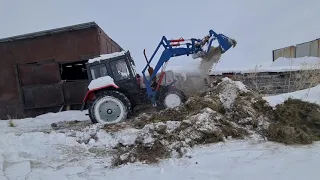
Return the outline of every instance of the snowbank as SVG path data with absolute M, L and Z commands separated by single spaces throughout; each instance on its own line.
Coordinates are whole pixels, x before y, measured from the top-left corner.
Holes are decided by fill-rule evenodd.
M 53 123 L 57 123 L 62 121 L 67 122 L 76 120 L 79 121 L 88 121 L 90 117 L 86 116 L 87 111 L 77 111 L 69 110 L 71 111 L 67 111 L 56 113 L 49 113 L 38 116 L 34 118 L 19 119 L 5 120 L 0 120 L 0 133 L 8 133 L 10 132 L 23 133 L 39 131 L 45 131 L 52 130 L 51 124 Z M 14 127 L 9 127 L 11 123 Z
M 308 177 L 307 180 L 318 180 L 318 175 L 320 143 L 317 143 L 309 147 L 290 147 L 269 142 L 263 143 L 256 141 L 229 141 L 201 147 L 196 147 L 189 152 L 189 156 L 180 159 L 174 158 L 164 161 L 157 165 L 152 166 L 139 163 L 127 165 L 119 168 L 113 169 L 110 168 L 110 159 L 107 152 L 103 149 L 89 149 L 82 145 L 80 145 L 71 137 L 66 137 L 61 134 L 54 134 L 32 133 L 19 136 L 7 135 L 0 139 L 0 179 L 7 180 L 21 179 L 32 180 L 42 179 L 51 180 L 57 179 L 66 180 L 72 179 L 76 180 L 85 179 L 105 180 L 107 176 L 117 180 L 137 179 L 138 180 L 161 179 L 192 179 L 196 180 L 213 179 L 219 179 L 232 180 L 237 179 L 256 180 L 283 179 L 298 180 Z
M 273 96 L 269 96 L 263 97 L 271 106 L 275 106 L 278 104 L 282 103 L 289 98 L 298 99 L 300 99 L 304 101 L 308 101 L 308 102 L 320 104 L 320 85 L 307 89 L 306 89 L 293 92 L 289 93 L 281 94 Z
M 294 71 L 305 70 L 320 69 L 320 58 L 318 57 L 311 57 L 291 58 L 286 58 L 283 57 L 279 58 L 268 66 L 257 66 L 251 69 L 245 68 L 227 68 L 211 69 L 210 73 L 208 74 L 213 75 L 221 75 L 224 73 L 238 73 L 242 74 L 246 73 L 267 72 L 279 72 Z

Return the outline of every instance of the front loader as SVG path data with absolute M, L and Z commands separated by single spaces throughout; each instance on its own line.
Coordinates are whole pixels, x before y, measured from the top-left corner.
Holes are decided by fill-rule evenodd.
M 89 117 L 93 123 L 101 123 L 106 124 L 117 123 L 126 119 L 132 114 L 132 109 L 136 106 L 141 104 L 150 103 L 154 106 L 164 108 L 174 108 L 179 106 L 185 102 L 187 98 L 183 92 L 175 87 L 175 77 L 173 71 L 166 71 L 166 67 L 170 58 L 185 55 L 192 55 L 192 58 L 209 58 L 214 55 L 215 49 L 219 49 L 222 54 L 229 50 L 232 47 L 236 46 L 237 42 L 233 39 L 229 38 L 222 34 L 217 34 L 211 29 L 208 35 L 201 39 L 194 39 L 196 38 L 186 39 L 181 38 L 173 40 L 168 40 L 164 35 L 150 59 L 146 56 L 146 51 L 144 50 L 145 59 L 147 63 L 142 72 L 142 78 L 135 70 L 135 63 L 131 56 L 129 51 L 125 51 L 102 55 L 96 58 L 90 59 L 86 65 L 90 84 L 89 84 L 87 93 L 83 101 L 83 108 L 88 106 Z M 164 49 L 154 68 L 151 67 L 151 63 L 161 47 L 165 48 Z M 212 47 L 212 43 L 216 39 L 220 45 L 217 47 Z M 145 73 L 148 69 L 148 74 Z

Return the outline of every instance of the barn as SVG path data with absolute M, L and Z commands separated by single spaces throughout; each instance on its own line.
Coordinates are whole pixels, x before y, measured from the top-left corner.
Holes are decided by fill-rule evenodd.
M 94 22 L 89 22 L 70 26 L 38 32 L 0 39 L 0 119 L 31 117 L 44 113 L 51 112 L 56 112 L 62 109 L 78 109 L 86 92 L 88 83 L 88 78 L 85 65 L 88 59 L 104 54 L 122 51 L 123 49 L 114 41 Z

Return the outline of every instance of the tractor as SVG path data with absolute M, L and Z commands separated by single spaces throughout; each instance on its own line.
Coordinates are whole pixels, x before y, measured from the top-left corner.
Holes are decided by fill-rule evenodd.
M 192 38 L 190 39 L 182 39 L 184 38 L 168 40 L 164 35 L 150 59 L 147 58 L 146 52 L 144 49 L 144 56 L 147 63 L 142 72 L 142 77 L 135 69 L 135 63 L 130 54 L 130 51 L 124 51 L 101 55 L 100 56 L 89 60 L 86 64 L 87 73 L 89 78 L 89 82 L 88 90 L 84 98 L 81 110 L 88 106 L 88 114 L 93 124 L 94 123 L 111 124 L 118 123 L 125 120 L 132 115 L 133 108 L 142 104 L 149 103 L 156 107 L 163 109 L 170 108 L 175 108 L 183 104 L 187 99 L 185 93 L 174 86 L 176 81 L 173 71 L 166 71 L 166 67 L 170 58 L 185 55 L 192 55 L 192 59 L 203 58 L 210 58 L 216 50 L 218 48 L 222 54 L 231 48 L 236 46 L 237 42 L 233 39 L 227 37 L 222 34 L 217 34 L 211 29 L 208 35 L 201 39 Z M 165 47 L 154 69 L 150 65 L 160 47 Z M 217 40 L 219 44 L 216 48 L 211 45 L 214 40 Z M 146 73 L 148 70 L 148 76 Z

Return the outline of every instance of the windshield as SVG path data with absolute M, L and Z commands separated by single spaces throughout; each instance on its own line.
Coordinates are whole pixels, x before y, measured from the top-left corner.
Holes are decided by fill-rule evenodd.
M 121 60 L 112 61 L 111 63 L 110 63 L 113 75 L 114 75 L 114 80 L 116 81 L 123 80 L 129 78 L 130 78 L 130 74 L 125 60 L 123 59 Z
M 93 66 L 90 68 L 92 79 L 96 79 L 100 77 L 107 76 L 108 74 L 106 67 L 104 64 L 98 64 L 100 65 Z

